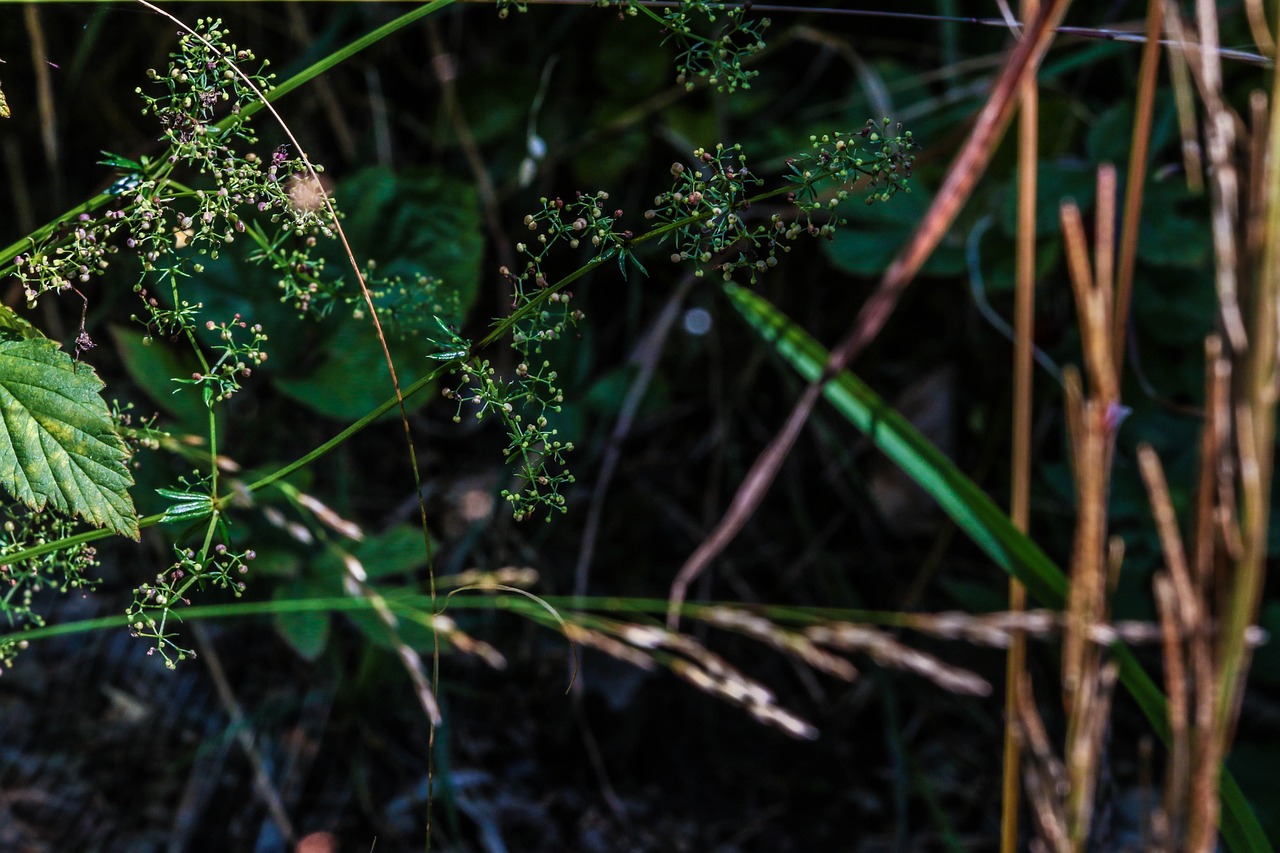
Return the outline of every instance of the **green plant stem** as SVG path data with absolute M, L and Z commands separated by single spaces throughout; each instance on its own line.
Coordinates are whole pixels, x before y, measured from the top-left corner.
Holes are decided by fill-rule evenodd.
M 332 450 L 398 406 L 398 398 L 392 397 L 332 438 L 298 459 L 246 487 L 249 492 L 256 492 L 304 467 Z M 435 378 L 442 368 L 438 369 L 407 386 L 403 390 L 403 398 L 407 399 L 427 387 Z
M 620 615 L 655 617 L 652 621 L 655 625 L 668 608 L 667 599 L 632 599 L 617 597 L 552 596 L 532 598 L 512 592 L 508 594 L 478 595 L 456 594 L 440 601 L 444 604 L 438 612 L 449 610 L 502 610 L 532 614 L 552 625 L 557 624 L 546 606 L 557 612 L 575 612 L 575 618 L 594 625 L 590 612 Z M 779 607 L 767 605 L 746 606 L 738 602 L 703 602 L 682 605 L 683 615 L 696 620 L 719 608 L 730 608 L 758 613 L 779 622 L 802 626 L 837 621 L 891 627 L 910 627 L 913 614 L 818 607 Z M 188 607 L 174 613 L 184 620 L 241 618 L 286 613 L 364 611 L 376 606 L 366 598 L 335 596 L 263 601 L 240 601 Z M 121 615 L 30 628 L 20 632 L 23 639 L 36 640 L 119 627 L 127 622 Z M 397 612 L 432 613 L 432 597 L 416 592 L 389 591 L 382 594 L 385 603 Z
M 267 95 L 267 101 L 274 102 L 318 76 L 400 30 L 421 19 L 454 4 L 460 0 L 432 0 L 375 29 L 315 63 L 272 89 Z M 240 114 L 241 118 L 251 116 L 265 107 L 260 101 L 245 107 Z

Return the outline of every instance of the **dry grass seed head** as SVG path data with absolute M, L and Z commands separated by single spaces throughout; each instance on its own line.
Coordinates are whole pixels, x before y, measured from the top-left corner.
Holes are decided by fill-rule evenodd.
M 807 628 L 804 633 L 807 638 L 815 643 L 847 651 L 862 651 L 882 666 L 911 671 L 931 681 L 946 690 L 960 694 L 986 696 L 992 690 L 989 683 L 973 672 L 949 665 L 928 654 L 904 645 L 890 635 L 877 629 L 849 623 L 831 623 Z
M 724 607 L 712 607 L 699 613 L 698 618 L 718 627 L 741 633 L 758 640 L 777 650 L 791 655 L 815 669 L 846 681 L 853 681 L 857 676 L 857 669 L 847 660 L 817 647 L 810 639 L 799 633 L 782 629 L 767 619 L 736 609 Z

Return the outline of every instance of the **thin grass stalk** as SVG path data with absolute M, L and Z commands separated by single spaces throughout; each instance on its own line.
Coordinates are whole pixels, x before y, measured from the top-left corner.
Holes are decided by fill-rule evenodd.
M 1153 119 L 1153 108 L 1160 56 L 1159 36 L 1163 26 L 1163 0 L 1149 0 L 1146 23 L 1146 41 L 1143 46 L 1127 174 L 1115 285 L 1116 296 L 1112 331 L 1113 357 L 1118 375 L 1122 374 L 1125 357 L 1127 330 L 1141 214 Z
M 1067 816 L 1073 850 L 1083 853 L 1088 847 L 1106 731 L 1109 725 L 1114 690 L 1118 677 L 1118 666 L 1114 661 L 1102 662 L 1102 648 L 1094 644 L 1096 670 L 1087 690 L 1081 693 L 1080 721 L 1077 730 L 1070 734 L 1067 746 L 1069 795 L 1067 805 Z
M 1200 625 L 1199 607 L 1169 490 L 1165 476 L 1157 455 L 1149 444 L 1143 443 L 1138 450 L 1139 466 L 1148 493 L 1167 570 L 1176 595 L 1174 600 L 1178 603 L 1177 622 L 1180 631 L 1186 632 L 1194 629 Z
M 1013 392 L 1010 517 L 1016 528 L 1025 533 L 1029 531 L 1032 426 L 1031 421 L 1034 335 L 1035 265 L 1038 145 L 1038 84 L 1032 75 L 1024 81 L 1020 91 L 1018 141 L 1018 220 L 1016 240 L 1015 343 L 1013 370 Z M 1015 853 L 1017 848 L 1020 802 L 1021 758 L 1016 728 L 1018 703 L 1023 683 L 1029 681 L 1026 665 L 1026 635 L 1015 631 L 1006 656 L 1005 720 L 1001 810 L 1001 853 Z M 1027 600 L 1026 588 L 1016 578 L 1010 577 L 1008 587 L 1009 611 L 1018 613 L 1025 612 Z M 1022 0 L 1022 20 L 1031 20 L 1039 10 L 1039 0 Z
M 1215 714 L 1215 689 L 1218 680 L 1214 677 L 1214 659 L 1208 642 L 1200 642 L 1192 647 L 1192 667 L 1196 686 L 1193 709 L 1195 732 L 1192 742 L 1191 763 L 1186 823 L 1187 828 L 1186 847 L 1190 852 L 1211 851 L 1215 848 L 1220 809 L 1217 788 L 1218 764 L 1221 756 L 1215 748 L 1215 739 L 1211 736 Z
M 1125 546 L 1123 536 L 1113 535 L 1108 539 L 1107 562 L 1107 584 L 1106 591 L 1108 595 L 1114 594 L 1118 584 L 1120 572 L 1122 568 L 1125 554 Z M 1110 624 L 1098 626 L 1100 630 L 1109 630 L 1115 628 L 1115 622 Z
M 1096 285 L 1103 298 L 1102 303 L 1108 315 L 1114 315 L 1115 283 L 1115 237 L 1117 173 L 1113 164 L 1103 162 L 1098 168 L 1095 218 L 1094 265 Z M 1114 340 L 1114 316 L 1108 324 L 1107 335 Z M 1108 359 L 1113 373 L 1116 362 L 1113 353 Z
M 1082 444 L 1076 448 L 1077 468 L 1081 475 L 1076 484 L 1078 498 L 1076 535 L 1073 549 L 1071 590 L 1069 595 L 1063 658 L 1063 685 L 1068 713 L 1066 749 L 1067 795 L 1066 813 L 1073 849 L 1083 849 L 1092 815 L 1092 784 L 1099 758 L 1092 731 L 1097 724 L 1092 718 L 1097 712 L 1099 680 L 1102 664 L 1102 650 L 1090 635 L 1090 627 L 1105 618 L 1107 496 L 1110 431 L 1104 407 L 1094 398 L 1086 402 L 1082 417 L 1085 429 Z
M 1162 803 L 1162 810 L 1165 823 L 1161 847 L 1171 850 L 1179 837 L 1189 790 L 1190 739 L 1189 726 L 1188 680 L 1183 655 L 1183 632 L 1178 617 L 1179 605 L 1173 584 L 1166 573 L 1158 573 L 1154 580 L 1154 588 L 1164 639 L 1162 650 L 1163 654 L 1170 731 L 1168 764 L 1165 771 L 1165 787 Z
M 1222 340 L 1216 335 L 1209 335 L 1205 342 L 1205 368 L 1204 423 L 1201 436 L 1199 468 L 1192 529 L 1192 559 L 1190 565 L 1197 593 L 1204 596 L 1207 592 L 1213 572 L 1217 524 L 1217 504 L 1214 500 L 1218 490 L 1219 459 L 1221 452 L 1219 416 L 1220 408 L 1216 402 L 1222 395 L 1223 371 Z
M 1218 769 L 1223 759 L 1223 753 L 1213 733 L 1215 719 L 1214 690 L 1197 691 L 1196 735 L 1193 748 L 1191 790 L 1188 800 L 1188 812 L 1186 849 L 1192 853 L 1211 853 L 1216 849 L 1220 811 L 1217 788 Z
M 1248 167 L 1247 176 L 1244 227 L 1244 269 L 1258 269 L 1263 262 L 1266 231 L 1266 159 L 1268 151 L 1268 106 L 1266 93 L 1256 90 L 1250 94 L 1249 105 Z
M 1201 150 L 1196 122 L 1196 113 L 1191 78 L 1191 71 L 1187 56 L 1187 48 L 1179 15 L 1171 0 L 1163 0 L 1164 15 L 1167 40 L 1172 46 L 1168 52 L 1171 81 L 1182 146 L 1183 166 L 1188 186 L 1196 195 L 1204 191 L 1204 181 Z
M 1235 469 L 1231 452 L 1230 389 L 1232 385 L 1231 361 L 1224 354 L 1222 340 L 1215 335 L 1206 340 L 1206 409 L 1197 513 L 1197 540 L 1193 579 L 1195 598 L 1206 611 L 1212 609 L 1215 597 L 1220 601 L 1223 575 L 1220 570 L 1231 555 L 1240 554 L 1239 534 L 1235 519 Z M 1216 788 L 1218 768 L 1212 733 L 1215 711 L 1215 660 L 1213 642 L 1205 625 L 1188 635 L 1188 661 L 1192 691 L 1190 712 L 1193 729 L 1188 736 L 1188 776 L 1183 804 L 1185 840 L 1188 850 L 1211 850 L 1216 841 L 1219 807 Z
M 1067 853 L 1070 849 L 1066 817 L 1063 807 L 1066 779 L 1061 763 L 1054 754 L 1045 728 L 1032 696 L 1028 680 L 1020 682 L 1017 709 L 1018 732 L 1029 755 L 1024 767 L 1024 777 L 1032 812 L 1039 830 L 1038 836 L 1053 853 Z
M 1168 843 L 1175 844 L 1180 835 L 1184 814 L 1188 812 L 1191 766 L 1191 738 L 1193 733 L 1189 728 L 1189 697 L 1208 689 L 1212 682 L 1203 672 L 1189 679 L 1187 669 L 1196 670 L 1195 658 L 1199 654 L 1202 662 L 1208 660 L 1206 639 L 1210 626 L 1205 612 L 1201 589 L 1194 583 L 1180 536 L 1166 479 L 1154 450 L 1144 443 L 1139 449 L 1139 462 L 1158 530 L 1167 570 L 1156 575 L 1154 590 L 1164 637 L 1163 650 L 1170 733 L 1169 743 L 1170 757 L 1167 769 L 1163 805 Z M 1211 768 L 1204 768 L 1197 777 L 1203 786 L 1213 779 Z M 1213 825 L 1213 820 L 1202 812 L 1196 824 Z M 1205 431 L 1209 434 L 1214 426 L 1207 423 Z M 1198 727 L 1193 732 L 1203 734 Z
M 1261 0 L 1245 0 L 1244 5 L 1251 33 L 1257 46 L 1264 55 L 1275 56 L 1275 42 L 1271 35 Z
M 1237 142 L 1236 119 L 1223 100 L 1221 88 L 1222 75 L 1220 59 L 1214 51 L 1218 43 L 1217 12 L 1213 0 L 1197 0 L 1198 41 L 1183 43 L 1197 61 L 1193 67 L 1198 69 L 1197 81 L 1205 111 L 1204 134 L 1210 167 L 1211 222 L 1215 249 L 1215 275 L 1222 322 L 1233 353 L 1241 357 L 1248 349 L 1248 338 L 1240 297 L 1240 280 L 1238 232 L 1241 211 L 1239 174 L 1234 157 Z M 1181 20 L 1176 12 L 1169 16 L 1171 24 Z

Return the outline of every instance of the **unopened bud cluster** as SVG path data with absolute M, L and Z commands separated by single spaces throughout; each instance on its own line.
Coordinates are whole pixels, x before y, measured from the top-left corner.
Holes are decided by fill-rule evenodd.
M 242 388 L 241 382 L 251 376 L 252 370 L 266 362 L 268 355 L 262 347 L 269 338 L 259 323 L 251 325 L 237 313 L 230 322 L 216 323 L 211 320 L 205 322 L 205 330 L 216 334 L 216 341 L 211 348 L 220 354 L 219 358 L 203 370 L 193 373 L 189 379 L 179 378 L 175 380 L 180 383 L 201 386 L 206 400 L 210 405 L 227 400 Z M 237 335 L 246 330 L 251 337 L 248 341 L 238 340 Z
M 459 381 L 456 386 L 443 388 L 443 396 L 458 403 L 454 422 L 461 422 L 465 411 L 471 411 L 477 420 L 495 415 L 503 425 L 510 441 L 502 454 L 514 466 L 521 483 L 515 490 L 503 490 L 502 497 L 510 504 L 514 518 L 520 522 L 545 508 L 549 520 L 553 511 L 564 512 L 566 500 L 559 490 L 575 480 L 568 470 L 565 455 L 573 450 L 573 443 L 560 441 L 547 416 L 559 413 L 564 399 L 562 390 L 557 384 L 558 376 L 545 359 L 533 367 L 526 360 L 517 365 L 511 377 L 502 377 L 488 360 L 472 357 L 469 362 L 455 371 Z M 528 355 L 527 341 L 522 353 Z
M 619 18 L 645 17 L 662 28 L 662 44 L 673 44 L 676 49 L 677 82 L 692 91 L 699 79 L 721 92 L 733 93 L 739 89 L 750 89 L 750 81 L 760 72 L 746 69 L 745 64 L 765 48 L 764 35 L 771 22 L 768 18 L 755 20 L 748 17 L 751 4 L 733 5 L 716 0 L 681 0 L 677 3 L 647 5 L 627 0 L 594 0 L 594 5 L 603 9 L 617 8 Z M 499 18 L 506 19 L 512 10 L 523 13 L 528 10 L 528 0 L 495 0 Z
M 670 258 L 673 263 L 693 262 L 699 277 L 710 269 L 727 281 L 744 271 L 751 282 L 778 263 L 778 254 L 789 252 L 794 241 L 803 236 L 832 238 L 837 228 L 846 223 L 837 210 L 856 190 L 867 193 L 866 202 L 886 201 L 899 191 L 906 191 L 914 160 L 914 144 L 910 131 L 887 139 L 880 134 L 890 123 L 887 118 L 879 125 L 870 121 L 859 134 L 834 133 L 811 137 L 811 151 L 787 161 L 788 172 L 784 177 L 792 186 L 784 195 L 791 208 L 762 218 L 751 213 L 752 205 L 783 194 L 783 189 L 751 195 L 748 191 L 764 182 L 750 171 L 740 145 L 694 150 L 694 164 L 675 163 L 671 168 L 673 188 L 657 197 L 644 218 L 661 223 L 643 239 L 655 236 L 673 244 Z
M 10 633 L 0 641 L 0 665 L 10 666 L 16 653 L 26 644 L 21 639 L 21 628 L 44 626 L 44 619 L 34 607 L 37 596 L 46 590 L 54 590 L 64 594 L 72 590 L 89 591 L 98 585 L 94 570 L 99 564 L 97 552 L 92 545 L 80 544 L 14 562 L 6 556 L 65 539 L 78 530 L 73 522 L 53 512 L 32 510 L 17 502 L 7 502 L 0 511 L 0 609 L 10 628 Z
M 746 69 L 745 64 L 765 48 L 764 35 L 771 22 L 767 18 L 755 20 L 748 17 L 750 4 L 731 5 L 713 0 L 683 0 L 678 4 L 671 4 L 662 9 L 661 20 L 664 26 L 664 43 L 673 43 L 679 52 L 676 61 L 678 72 L 677 80 L 691 91 L 697 78 L 723 92 L 732 93 L 739 89 L 750 89 L 750 80 L 760 72 Z M 649 8 L 630 3 L 623 3 L 630 8 L 639 8 L 654 17 Z M 697 17 L 705 19 L 705 26 L 694 24 Z
M 228 590 L 238 599 L 246 588 L 244 577 L 256 555 L 253 550 L 233 551 L 223 543 L 200 551 L 174 546 L 175 560 L 166 570 L 157 574 L 153 581 L 141 585 L 135 589 L 135 600 L 125 612 L 132 635 L 150 639 L 154 644 L 147 654 L 159 652 L 164 659 L 166 667 L 173 669 L 178 663 L 195 653 L 176 644 L 168 623 L 175 607 L 191 603 L 187 597 L 193 586 L 202 590 L 210 587 Z

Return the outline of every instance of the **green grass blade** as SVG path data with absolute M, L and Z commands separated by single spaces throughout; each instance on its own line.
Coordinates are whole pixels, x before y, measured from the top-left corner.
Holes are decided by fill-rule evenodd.
M 908 422 L 847 369 L 833 378 L 823 390 L 827 401 L 938 502 L 941 508 L 994 562 L 1025 585 L 1030 593 L 1046 607 L 1062 608 L 1068 586 L 1067 577 L 1033 541 L 1015 527 L 1005 513 L 984 492 Z M 828 351 L 760 295 L 729 282 L 723 286 L 730 301 L 765 342 L 809 382 L 819 378 L 828 359 Z M 1224 768 L 1219 789 L 1223 804 L 1222 833 L 1233 851 L 1269 851 L 1273 849 L 1256 817 L 1230 773 Z M 1120 678 L 1163 741 L 1169 738 L 1165 697 L 1128 648 L 1118 645 L 1111 651 L 1120 668 Z
M 1031 539 L 1020 533 L 1000 508 L 906 420 L 883 401 L 869 387 L 847 370 L 828 384 L 824 393 L 829 402 L 938 502 L 944 511 L 1002 568 L 1020 579 L 1045 606 L 1062 608 L 1067 588 L 1066 577 Z M 727 295 L 752 326 L 805 380 L 812 381 L 820 375 L 829 355 L 825 349 L 759 295 L 731 283 L 725 285 Z
M 267 100 L 273 102 L 392 34 L 426 16 L 439 11 L 460 0 L 432 0 L 398 17 L 335 51 L 276 86 L 267 95 Z M 220 129 L 234 121 L 239 121 L 263 109 L 265 105 L 259 101 L 245 107 L 239 115 L 225 119 L 217 124 Z

